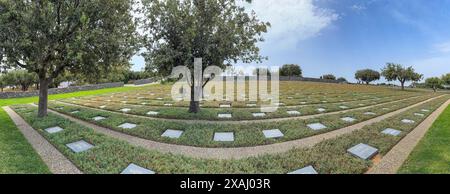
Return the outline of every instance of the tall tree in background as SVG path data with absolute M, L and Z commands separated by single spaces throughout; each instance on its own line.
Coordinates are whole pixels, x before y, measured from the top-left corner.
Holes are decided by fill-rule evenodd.
M 443 83 L 443 84 L 450 85 L 450 73 L 443 75 L 441 79 Z
M 320 78 L 320 79 L 327 80 L 336 80 L 336 76 L 332 74 L 324 74 L 326 75 L 322 75 Z
M 399 64 L 388 63 L 384 69 L 382 69 L 382 73 L 381 73 L 385 78 L 386 80 L 391 81 L 400 81 L 402 90 L 404 90 L 405 83 L 408 81 L 412 81 L 415 82 L 420 81 L 423 77 L 423 75 L 415 72 L 415 70 L 411 67 L 406 68 Z
M 426 86 L 427 86 L 433 89 L 435 93 L 437 90 L 437 89 L 441 87 L 443 82 L 442 81 L 440 78 L 436 77 L 431 77 L 433 78 L 429 78 L 425 80 L 425 82 Z
M 355 73 L 355 79 L 360 80 L 358 81 L 363 82 L 369 85 L 371 81 L 372 82 L 380 79 L 380 75 L 381 76 L 379 72 L 371 69 L 362 69 L 364 70 L 360 70 Z
M 40 88 L 39 95 L 39 107 L 38 116 L 43 117 L 47 115 L 48 92 L 48 85 L 59 75 L 65 71 L 81 73 L 91 73 L 114 66 L 127 63 L 136 50 L 134 46 L 137 42 L 134 21 L 131 12 L 134 0 L 41 0 L 32 1 L 26 0 L 0 0 L 0 48 L 8 66 L 17 66 L 38 74 Z
M 213 65 L 224 68 L 228 65 L 241 61 L 245 63 L 255 62 L 260 62 L 265 59 L 259 53 L 259 49 L 256 43 L 263 41 L 262 34 L 266 32 L 269 24 L 259 20 L 254 12 L 248 13 L 243 6 L 237 4 L 237 0 L 142 0 L 145 19 L 144 24 L 147 42 L 145 44 L 147 52 L 142 54 L 146 60 L 146 71 L 156 71 L 164 76 L 169 75 L 175 66 L 186 66 L 194 73 L 194 58 L 202 58 L 203 66 L 203 70 Z M 194 99 L 195 84 L 190 81 L 191 95 L 189 112 L 196 113 L 200 110 L 198 100 Z M 202 88 L 197 88 L 197 90 L 203 88 L 210 78 L 201 81 Z M 189 80 L 194 80 L 194 75 L 192 75 Z
M 298 77 L 302 77 L 302 70 L 299 65 L 295 64 L 286 64 L 281 67 L 279 72 L 281 76 L 288 76 L 289 78 L 289 79 L 294 76 Z

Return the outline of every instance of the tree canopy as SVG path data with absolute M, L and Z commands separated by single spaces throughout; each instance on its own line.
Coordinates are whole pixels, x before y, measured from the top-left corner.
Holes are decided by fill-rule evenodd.
M 136 50 L 137 38 L 134 21 L 131 11 L 134 0 L 97 0 L 93 1 L 81 0 L 42 0 L 38 1 L 18 0 L 0 0 L 0 40 L 0 49 L 3 60 L 7 65 L 19 67 L 37 73 L 40 81 L 39 112 L 40 118 L 47 115 L 48 85 L 64 71 L 93 74 L 101 69 L 107 69 L 113 66 L 127 64 L 129 60 Z
M 257 42 L 264 41 L 262 34 L 266 32 L 270 24 L 259 20 L 254 12 L 248 13 L 243 6 L 237 3 L 238 0 L 142 0 L 143 5 L 144 25 L 146 37 L 145 47 L 147 51 L 142 54 L 146 60 L 146 71 L 155 71 L 164 76 L 169 75 L 174 67 L 179 66 L 185 66 L 193 72 L 195 58 L 202 58 L 202 70 L 209 66 L 217 66 L 223 69 L 228 65 L 240 61 L 245 63 L 256 62 L 260 62 L 266 58 L 260 56 Z M 191 93 L 191 103 L 189 111 L 195 113 L 199 111 L 199 104 Z M 192 92 L 194 89 L 194 83 L 189 83 Z M 203 87 L 208 80 L 201 80 Z M 187 80 L 194 80 L 192 74 L 192 79 Z
M 402 89 L 404 89 L 405 82 L 409 81 L 413 81 L 415 82 L 419 81 L 423 79 L 423 75 L 415 72 L 415 70 L 411 67 L 406 68 L 399 64 L 389 63 L 387 63 L 386 67 L 382 69 L 382 73 L 381 73 L 385 78 L 386 80 L 391 81 L 399 81 L 401 84 Z
M 280 75 L 283 76 L 293 77 L 294 76 L 298 77 L 302 77 L 302 70 L 300 66 L 296 64 L 286 64 L 282 66 L 279 71 Z
M 440 88 L 441 87 L 443 82 L 442 81 L 440 78 L 436 77 L 432 77 L 425 80 L 425 82 L 426 86 L 431 88 L 436 92 L 438 88 Z
M 450 73 L 443 75 L 441 79 L 443 83 L 443 84 L 450 85 Z
M 360 70 L 355 73 L 355 79 L 360 80 L 358 81 L 363 82 L 367 84 L 367 85 L 374 81 L 379 80 L 381 75 L 380 74 L 379 72 L 371 69 L 362 69 L 364 70 Z
M 320 77 L 322 78 L 319 79 L 330 80 L 336 80 L 336 76 L 332 74 L 326 74 Z

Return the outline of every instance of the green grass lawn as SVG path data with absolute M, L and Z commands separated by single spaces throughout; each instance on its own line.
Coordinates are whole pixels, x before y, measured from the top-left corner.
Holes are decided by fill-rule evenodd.
M 0 131 L 0 174 L 9 173 L 50 173 L 47 167 L 38 155 L 16 127 L 12 120 L 9 117 L 6 112 L 2 109 L 0 112 L 0 124 L 1 122 Z
M 446 174 L 450 173 L 450 114 L 450 106 L 440 116 L 435 122 L 429 130 L 425 137 L 421 141 L 409 157 L 405 163 L 400 170 L 399 173 L 409 173 L 432 174 Z
M 50 172 L 39 156 L 23 136 L 4 110 L 0 108 L 0 174 L 9 173 L 50 173 Z M 88 91 L 51 95 L 49 96 L 49 100 L 63 99 L 68 98 L 93 95 L 116 92 L 122 92 L 138 89 L 141 87 L 121 87 L 119 88 L 112 88 Z M 32 103 L 38 101 L 38 97 L 27 97 L 23 98 L 5 99 L 0 99 L 0 107 L 21 104 Z

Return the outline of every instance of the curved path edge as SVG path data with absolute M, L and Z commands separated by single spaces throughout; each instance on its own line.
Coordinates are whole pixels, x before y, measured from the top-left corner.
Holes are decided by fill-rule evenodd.
M 52 173 L 57 174 L 83 174 L 75 165 L 60 152 L 51 144 L 34 129 L 22 118 L 15 112 L 9 107 L 2 107 L 7 113 L 24 136 L 34 149 L 39 155 Z
M 189 123 L 194 123 L 217 124 L 239 124 L 246 123 L 244 124 L 258 123 L 277 122 L 281 121 L 296 120 L 302 120 L 314 118 L 322 116 L 332 115 L 350 112 L 351 111 L 366 110 L 378 106 L 385 105 L 391 103 L 401 102 L 407 100 L 422 97 L 420 96 L 413 96 L 415 97 L 410 97 L 403 99 L 389 102 L 381 103 L 373 105 L 355 108 L 331 112 L 316 114 L 306 115 L 293 117 L 277 118 L 258 119 L 250 120 L 230 120 L 232 121 L 222 120 L 217 121 L 209 120 L 198 120 L 176 119 L 162 118 L 145 116 L 141 115 L 134 114 L 130 114 L 102 109 L 85 106 L 66 102 L 58 101 L 54 101 L 54 102 L 71 106 L 84 108 L 98 111 L 102 111 L 117 114 L 153 120 L 157 120 L 170 122 Z
M 450 100 L 448 100 L 435 111 L 420 124 L 411 132 L 407 135 L 389 151 L 386 155 L 382 157 L 381 161 L 373 166 L 366 174 L 396 174 L 403 164 L 420 141 L 431 127 L 435 121 L 450 104 Z
M 416 107 L 441 97 L 445 95 L 441 95 L 423 101 L 418 103 L 378 117 L 350 126 L 325 133 L 301 139 L 284 142 L 280 143 L 250 147 L 228 148 L 205 148 L 173 144 L 163 143 L 137 137 L 119 132 L 103 127 L 75 118 L 71 116 L 54 111 L 49 109 L 50 112 L 63 117 L 72 121 L 91 128 L 95 131 L 117 139 L 125 141 L 133 145 L 139 146 L 149 150 L 159 151 L 165 153 L 169 153 L 183 155 L 196 158 L 213 159 L 238 159 L 252 157 L 269 154 L 283 153 L 295 148 L 304 148 L 311 147 L 325 140 L 335 138 L 342 135 L 350 133 L 363 127 L 383 120 L 401 113 L 412 108 Z

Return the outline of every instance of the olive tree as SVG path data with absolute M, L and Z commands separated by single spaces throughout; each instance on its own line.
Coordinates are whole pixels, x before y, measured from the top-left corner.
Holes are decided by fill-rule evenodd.
M 285 64 L 280 68 L 279 72 L 281 76 L 288 76 L 290 78 L 294 76 L 298 77 L 302 77 L 302 70 L 299 65 L 295 64 Z
M 368 85 L 372 82 L 380 79 L 380 73 L 377 71 L 370 69 L 362 69 L 364 70 L 360 70 L 355 73 L 355 79 L 359 80 L 358 81 L 366 83 Z
M 437 90 L 437 89 L 441 87 L 443 82 L 442 81 L 440 78 L 436 77 L 431 77 L 433 78 L 429 78 L 425 80 L 425 82 L 426 86 L 427 86 L 433 89 L 435 93 Z
M 143 5 L 144 25 L 147 42 L 144 43 L 147 51 L 143 53 L 146 63 L 146 71 L 155 71 L 164 76 L 169 75 L 174 67 L 179 66 L 185 66 L 192 72 L 194 72 L 194 58 L 202 58 L 202 72 L 209 66 L 217 66 L 223 69 L 228 65 L 236 63 L 239 61 L 246 63 L 255 62 L 260 62 L 266 58 L 260 55 L 257 43 L 264 40 L 261 35 L 266 32 L 270 24 L 259 20 L 254 12 L 247 12 L 242 4 L 238 3 L 239 0 L 142 0 Z M 214 76 L 202 76 L 202 80 L 196 80 L 200 83 L 194 84 L 194 73 L 187 80 L 191 90 L 189 112 L 196 113 L 200 110 L 199 103 L 199 99 L 195 99 L 195 91 L 202 90 L 206 83 Z
M 394 81 L 396 80 L 400 82 L 402 90 L 404 90 L 405 83 L 408 81 L 412 81 L 415 82 L 420 81 L 423 77 L 423 75 L 415 72 L 414 68 L 410 67 L 406 68 L 399 64 L 389 63 L 382 70 L 382 74 L 385 78 L 386 80 L 390 81 Z
M 39 0 L 34 1 L 24 0 L 0 0 L 0 49 L 5 60 L 8 65 L 22 68 L 36 73 L 39 79 L 39 104 L 38 117 L 47 116 L 48 90 L 49 84 L 64 71 L 92 74 L 100 69 L 107 69 L 111 67 L 127 63 L 136 50 L 137 39 L 134 20 L 131 11 L 134 0 L 57 0 Z

